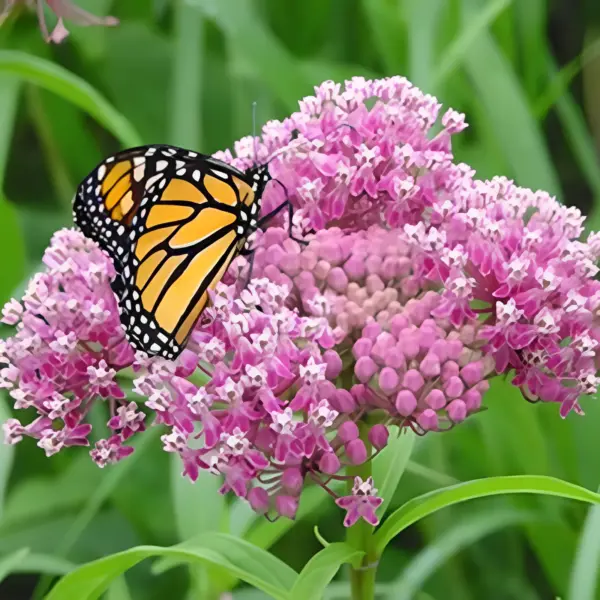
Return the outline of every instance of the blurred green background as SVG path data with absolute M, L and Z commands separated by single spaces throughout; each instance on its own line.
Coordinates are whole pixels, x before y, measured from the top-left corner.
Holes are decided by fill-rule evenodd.
M 252 132 L 252 101 L 258 102 L 258 124 L 288 115 L 321 80 L 402 74 L 445 104 L 466 113 L 471 128 L 454 138 L 456 159 L 470 163 L 483 179 L 501 173 L 526 186 L 545 189 L 590 216 L 589 229 L 600 226 L 600 4 L 593 0 L 277 0 L 78 0 L 77 4 L 94 13 L 116 15 L 122 22 L 117 28 L 77 28 L 60 47 L 44 44 L 33 12 L 21 6 L 0 28 L 0 302 L 8 299 L 35 272 L 53 230 L 71 224 L 70 202 L 78 182 L 107 154 L 136 143 L 172 143 L 211 153 Z M 0 446 L 0 599 L 39 598 L 51 578 L 82 562 L 139 544 L 172 544 L 220 524 L 271 550 L 297 569 L 320 547 L 312 532 L 315 524 L 329 541 L 342 538 L 341 514 L 325 494 L 307 497 L 298 523 L 255 520 L 242 505 L 225 503 L 216 493 L 218 482 L 209 476 L 193 487 L 180 479 L 180 466 L 160 449 L 159 431 L 145 433 L 134 456 L 116 467 L 100 470 L 92 464 L 85 449 L 72 449 L 50 459 L 29 440 L 16 448 Z M 557 500 L 521 497 L 478 501 L 446 510 L 409 529 L 386 552 L 379 573 L 381 599 L 585 599 L 596 597 L 600 523 L 596 510 Z M 420 439 L 393 504 L 439 486 L 488 475 L 549 474 L 594 489 L 600 484 L 600 408 L 590 399 L 583 402 L 587 415 L 560 420 L 556 406 L 528 405 L 507 383 L 495 382 L 487 402 L 489 409 L 451 432 Z M 205 599 L 206 571 L 176 567 L 160 573 L 145 562 L 112 587 L 108 600 Z M 266 596 L 238 586 L 233 593 L 234 600 L 258 600 Z M 343 571 L 327 597 L 348 597 Z M 100 406 L 92 418 L 101 436 L 106 418 Z M 2 420 L 10 415 L 8 400 L 0 405 Z M 230 581 L 213 571 L 225 589 Z

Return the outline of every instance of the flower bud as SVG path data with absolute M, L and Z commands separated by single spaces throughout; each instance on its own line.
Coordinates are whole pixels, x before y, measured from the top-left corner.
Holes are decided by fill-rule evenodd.
M 370 429 L 368 434 L 368 438 L 370 442 L 375 449 L 380 450 L 386 446 L 388 441 L 389 435 L 388 429 L 385 425 L 381 424 L 376 424 Z
M 359 431 L 358 427 L 355 422 L 351 421 L 346 421 L 339 427 L 338 431 L 338 435 L 342 441 L 346 443 L 358 438 L 359 436 Z
M 365 445 L 363 441 L 359 439 L 354 439 L 346 444 L 345 447 L 346 453 L 351 463 L 355 465 L 359 465 L 363 463 L 367 460 L 367 450 Z
M 319 468 L 321 472 L 332 475 L 338 472 L 341 466 L 340 461 L 336 454 L 332 452 L 327 452 L 322 455 L 319 461 Z

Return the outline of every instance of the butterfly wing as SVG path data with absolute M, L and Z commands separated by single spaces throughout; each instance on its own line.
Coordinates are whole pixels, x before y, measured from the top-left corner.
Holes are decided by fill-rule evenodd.
M 115 261 L 121 261 L 129 246 L 128 240 L 131 228 L 147 189 L 160 177 L 161 169 L 165 169 L 169 163 L 162 160 L 165 156 L 182 164 L 192 160 L 201 160 L 208 157 L 166 145 L 153 145 L 129 149 L 109 157 L 94 169 L 80 185 L 75 196 L 73 210 L 74 221 L 86 236 L 97 242 L 109 255 Z
M 244 244 L 248 234 L 256 225 L 262 191 L 270 177 L 266 168 L 245 173 L 210 157 L 167 146 L 152 146 L 123 152 L 102 163 L 79 188 L 74 207 L 75 220 L 85 234 L 96 241 L 113 259 L 117 272 L 112 288 L 118 298 L 122 324 L 132 346 L 148 354 L 173 358 L 180 353 L 208 300 L 208 290 L 214 288 Z

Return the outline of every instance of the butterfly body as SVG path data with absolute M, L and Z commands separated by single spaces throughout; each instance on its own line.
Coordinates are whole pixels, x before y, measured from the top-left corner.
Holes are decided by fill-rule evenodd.
M 208 156 L 174 147 L 161 145 L 136 148 L 119 153 L 101 163 L 81 184 L 75 197 L 73 211 L 75 222 L 86 236 L 96 241 L 113 261 L 117 274 L 111 286 L 118 299 L 121 319 L 126 335 L 133 347 L 150 355 L 158 355 L 171 359 L 180 353 L 208 300 L 208 291 L 216 286 L 235 257 L 246 250 L 248 236 L 259 227 L 260 200 L 270 176 L 266 166 L 260 166 L 244 172 Z

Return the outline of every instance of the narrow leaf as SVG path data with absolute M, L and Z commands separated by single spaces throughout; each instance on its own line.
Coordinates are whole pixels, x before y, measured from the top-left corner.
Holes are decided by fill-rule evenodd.
M 140 137 L 126 118 L 122 115 L 96 90 L 85 81 L 57 64 L 51 62 L 20 51 L 2 50 L 0 54 L 0 73 L 10 73 L 22 80 L 42 87 L 59 95 L 82 109 L 94 118 L 117 138 L 125 146 L 137 146 L 141 144 Z
M 600 503 L 600 495 L 587 489 L 562 480 L 550 477 L 549 476 L 502 476 L 470 481 L 422 495 L 411 500 L 392 513 L 375 533 L 375 546 L 378 554 L 382 553 L 391 540 L 402 531 L 412 524 L 446 507 L 473 499 L 505 494 L 539 494 L 565 498 L 595 504 Z
M 168 556 L 194 563 L 206 564 L 221 567 L 236 577 L 269 594 L 277 600 L 287 600 L 289 591 L 297 578 L 296 572 L 273 555 L 242 540 L 226 534 L 218 533 L 210 533 L 176 546 L 166 548 L 155 546 L 139 546 L 89 563 L 78 568 L 61 579 L 47 596 L 45 600 L 95 600 L 105 591 L 114 579 L 146 558 Z
M 375 485 L 378 490 L 379 497 L 383 498 L 383 502 L 377 510 L 377 514 L 380 519 L 383 517 L 393 497 L 402 476 L 407 466 L 416 438 L 416 436 L 411 429 L 399 433 L 395 427 L 391 434 L 390 440 L 387 446 L 373 461 L 373 477 Z
M 570 577 L 568 598 L 580 600 L 595 600 L 596 596 L 597 579 L 600 562 L 600 506 L 596 505 L 589 509 L 576 553 Z
M 250 70 L 255 77 L 265 83 L 271 90 L 286 106 L 290 110 L 296 110 L 299 99 L 311 92 L 310 82 L 306 79 L 302 70 L 287 50 L 261 21 L 251 2 L 241 2 L 237 0 L 188 0 L 191 5 L 198 8 L 206 17 L 214 20 L 225 36 L 239 71 L 243 68 Z
M 104 600 L 132 600 L 126 580 L 124 576 L 119 576 L 121 577 L 116 578 L 110 586 Z
M 0 558 L 0 582 L 2 582 L 7 576 L 11 574 L 29 553 L 29 548 L 22 548 L 4 557 Z
M 439 64 L 435 70 L 433 78 L 433 83 L 436 88 L 442 85 L 446 80 L 456 69 L 460 67 L 464 59 L 471 51 L 473 44 L 481 33 L 486 31 L 498 16 L 511 4 L 513 0 L 496 0 L 488 3 L 473 16 L 468 19 L 458 35 L 444 50 L 439 60 Z
M 312 557 L 300 573 L 290 592 L 289 600 L 301 600 L 321 598 L 328 585 L 338 571 L 341 565 L 347 563 L 354 563 L 362 558 L 364 553 L 344 543 L 332 543 Z
M 388 589 L 387 600 L 410 600 L 415 597 L 418 591 L 423 588 L 423 584 L 447 561 L 464 549 L 496 531 L 535 518 L 534 514 L 512 509 L 504 511 L 487 511 L 465 519 L 428 544 L 426 548 L 414 557 L 404 570 L 402 574 Z
M 0 279 L 0 307 L 10 298 L 13 290 L 22 279 L 25 273 L 25 247 L 22 233 L 19 225 L 15 208 L 3 197 L 4 179 L 12 139 L 13 129 L 21 87 L 20 81 L 15 77 L 0 73 L 0 256 L 12 258 L 2 261 L 2 275 Z M 12 456 L 12 451 L 7 449 L 6 457 Z M 2 490 L 0 490 L 0 509 L 2 502 Z
M 560 196 L 561 188 L 541 131 L 531 112 L 525 95 L 514 71 L 491 35 L 483 31 L 471 45 L 471 51 L 465 56 L 464 66 L 473 86 L 485 109 L 490 126 L 511 168 L 518 185 L 545 190 L 554 195 Z M 463 0 L 463 22 L 467 23 L 479 3 L 475 0 Z
M 170 143 L 187 148 L 197 149 L 201 147 L 200 131 L 201 123 L 201 81 L 203 62 L 204 22 L 203 15 L 185 0 L 175 0 L 175 28 L 171 91 L 172 91 L 170 134 Z

